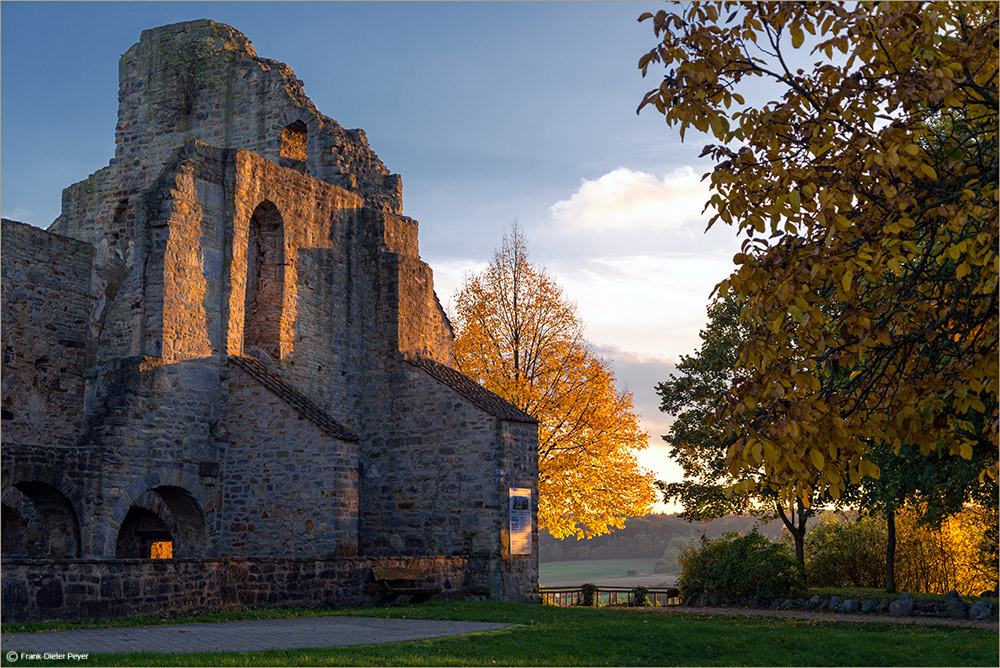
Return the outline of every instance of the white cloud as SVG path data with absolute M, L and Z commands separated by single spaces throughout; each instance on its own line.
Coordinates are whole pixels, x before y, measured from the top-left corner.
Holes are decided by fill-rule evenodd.
M 727 254 L 674 256 L 633 255 L 607 259 L 595 258 L 585 265 L 575 265 L 568 261 L 551 262 L 550 268 L 564 288 L 566 296 L 574 300 L 587 327 L 587 339 L 601 346 L 610 346 L 658 358 L 676 359 L 683 354 L 689 354 L 701 344 L 698 333 L 705 325 L 709 296 L 717 283 L 728 276 L 732 269 L 731 255 Z
M 679 168 L 660 178 L 652 174 L 620 167 L 594 180 L 584 180 L 578 190 L 568 199 L 557 202 L 549 208 L 557 223 L 587 230 L 668 230 L 700 234 L 711 211 L 702 212 L 710 196 L 708 187 L 690 166 Z

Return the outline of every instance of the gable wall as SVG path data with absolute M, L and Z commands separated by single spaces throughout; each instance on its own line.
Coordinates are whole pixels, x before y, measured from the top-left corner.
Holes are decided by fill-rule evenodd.
M 295 555 L 299 557 L 357 556 L 358 478 L 358 444 L 332 438 L 277 396 L 266 389 L 240 369 L 229 366 L 226 384 L 228 399 L 227 423 L 228 440 L 221 457 L 221 476 L 224 481 L 223 504 L 224 511 L 220 528 L 220 555 L 251 555 L 261 557 Z

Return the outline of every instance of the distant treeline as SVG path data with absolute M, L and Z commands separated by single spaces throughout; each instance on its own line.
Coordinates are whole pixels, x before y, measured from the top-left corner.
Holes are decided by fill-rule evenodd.
M 543 530 L 539 532 L 540 551 L 539 556 L 541 562 L 605 559 L 643 558 L 662 558 L 674 539 L 697 541 L 703 534 L 713 538 L 728 532 L 747 532 L 760 523 L 757 518 L 742 516 L 728 516 L 708 522 L 688 522 L 670 514 L 650 514 L 629 519 L 624 527 L 607 534 L 588 539 L 569 538 L 558 540 Z M 773 540 L 778 540 L 783 524 L 777 520 L 759 527 L 759 532 Z

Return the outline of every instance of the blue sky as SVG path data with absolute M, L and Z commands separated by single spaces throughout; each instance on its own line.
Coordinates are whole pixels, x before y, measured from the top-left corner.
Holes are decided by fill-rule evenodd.
M 679 477 L 659 436 L 667 429 L 652 386 L 669 375 L 677 358 L 696 349 L 711 288 L 730 272 L 738 243 L 734 230 L 720 228 L 703 235 L 707 217 L 700 212 L 709 195 L 699 177 L 711 167 L 697 158 L 704 141 L 691 135 L 684 144 L 655 112 L 634 112 L 644 92 L 658 84 L 659 72 L 644 81 L 635 64 L 655 43 L 650 24 L 635 19 L 662 6 L 653 2 L 373 3 L 329 2 L 0 3 L 2 102 L 2 215 L 46 228 L 58 214 L 61 189 L 107 164 L 113 153 L 117 103 L 117 61 L 147 27 L 206 17 L 232 25 L 248 36 L 260 56 L 290 64 L 318 109 L 347 127 L 361 127 L 385 165 L 403 177 L 404 213 L 419 220 L 421 255 L 434 269 L 438 295 L 446 305 L 466 272 L 482 269 L 515 217 L 526 231 L 533 260 L 549 268 L 577 304 L 595 348 L 613 358 L 617 377 L 632 390 L 652 445 L 640 459 L 663 480 Z

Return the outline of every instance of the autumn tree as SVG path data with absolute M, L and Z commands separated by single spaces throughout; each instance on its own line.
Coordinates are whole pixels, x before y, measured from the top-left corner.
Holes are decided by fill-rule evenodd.
M 971 459 L 976 443 L 987 442 L 993 453 L 978 477 L 996 479 L 998 438 L 997 73 L 998 5 L 984 2 L 758 3 L 697 2 L 646 15 L 660 43 L 638 61 L 644 75 L 659 63 L 668 69 L 660 85 L 645 96 L 639 108 L 655 108 L 673 126 L 709 133 L 717 142 L 702 151 L 716 164 L 710 176 L 712 221 L 734 225 L 745 237 L 734 274 L 718 286 L 719 294 L 736 293 L 749 334 L 738 353 L 735 377 L 713 419 L 736 431 L 727 455 L 730 470 L 761 467 L 792 482 L 781 493 L 808 501 L 818 489 L 837 496 L 863 477 L 880 475 L 871 450 L 882 445 L 895 452 L 908 445 L 925 456 L 945 452 Z M 769 85 L 777 98 L 762 104 L 748 103 L 751 85 L 755 96 Z M 927 140 L 942 118 L 940 135 Z
M 647 434 L 640 428 L 630 392 L 618 390 L 607 362 L 593 353 L 583 336 L 584 328 L 573 303 L 566 299 L 556 281 L 544 270 L 529 262 L 525 237 L 515 223 L 488 267 L 480 274 L 467 276 L 463 286 L 454 296 L 451 318 L 455 332 L 454 351 L 457 369 L 539 420 L 539 525 L 558 538 L 567 536 L 590 537 L 622 527 L 626 518 L 647 513 L 656 499 L 650 472 L 639 467 L 634 452 L 647 447 Z

